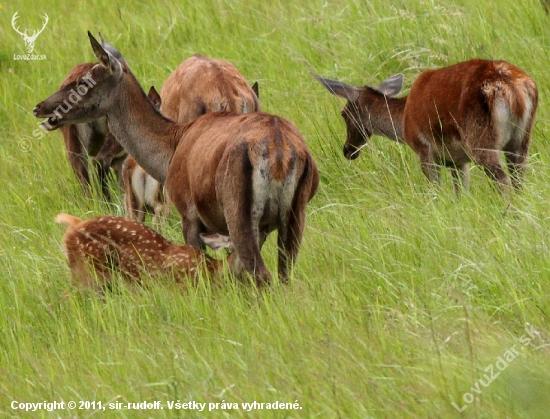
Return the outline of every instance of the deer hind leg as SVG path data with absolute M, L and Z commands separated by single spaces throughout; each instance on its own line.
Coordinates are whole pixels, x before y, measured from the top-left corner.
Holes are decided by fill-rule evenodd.
M 288 283 L 289 277 L 289 271 L 293 266 L 298 255 L 303 235 L 305 224 L 306 205 L 312 195 L 312 191 L 314 175 L 311 171 L 311 162 L 308 160 L 295 190 L 290 211 L 284 216 L 287 218 L 282 220 L 278 232 L 278 274 L 284 284 Z
M 510 174 L 512 186 L 516 189 L 520 189 L 523 179 L 526 167 L 527 155 L 528 149 L 521 150 L 511 151 L 505 151 L 505 156 L 507 164 L 508 169 Z
M 526 131 L 516 127 L 517 139 L 513 138 L 504 148 L 504 152 L 511 180 L 512 186 L 516 189 L 520 188 L 524 176 L 530 141 L 530 133 L 532 124 L 531 120 Z
M 506 194 L 510 186 L 510 180 L 509 178 L 503 169 L 500 160 L 500 154 L 498 150 L 484 149 L 473 150 L 473 158 L 476 163 L 482 166 L 487 175 L 495 184 L 500 191 L 504 194 Z
M 200 238 L 200 233 L 206 233 L 207 230 L 200 218 L 194 205 L 188 206 L 185 204 L 185 211 L 180 210 L 181 206 L 178 206 L 178 202 L 174 202 L 179 211 L 182 216 L 182 230 L 185 242 L 190 245 L 200 249 L 205 249 L 205 244 Z
M 254 170 L 248 155 L 248 146 L 245 142 L 230 152 L 225 161 L 225 165 L 231 165 L 229 170 L 224 171 L 225 175 L 221 187 L 216 189 L 223 195 L 223 202 L 229 203 L 223 207 L 228 229 L 235 249 L 236 257 L 231 265 L 232 270 L 242 267 L 253 276 L 258 286 L 266 285 L 271 282 L 271 275 L 265 264 L 260 252 L 260 240 L 259 222 L 263 213 L 265 202 L 264 195 L 268 193 L 268 180 L 264 178 L 260 170 Z
M 160 231 L 161 224 L 167 220 L 169 216 L 170 212 L 170 203 L 166 193 L 162 184 L 159 184 L 159 191 L 153 208 L 154 212 L 152 221 L 154 228 Z
M 140 209 L 143 209 L 141 203 L 138 199 L 135 189 L 135 182 L 139 182 L 140 180 L 138 176 L 134 177 L 135 169 L 137 163 L 129 156 L 124 162 L 122 168 L 122 180 L 124 191 L 125 215 L 125 219 L 135 220 L 139 220 L 140 214 Z

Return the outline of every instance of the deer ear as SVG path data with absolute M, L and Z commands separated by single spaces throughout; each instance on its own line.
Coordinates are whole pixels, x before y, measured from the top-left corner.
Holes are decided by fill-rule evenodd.
M 346 99 L 349 101 L 354 102 L 358 99 L 359 95 L 359 89 L 336 80 L 321 77 L 317 75 L 310 73 L 316 79 L 331 93 L 335 95 Z
M 159 109 L 161 105 L 161 98 L 159 94 L 156 90 L 154 86 L 151 86 L 149 91 L 148 93 L 148 97 L 149 99 L 155 107 L 157 109 Z
M 226 248 L 232 251 L 234 248 L 233 243 L 230 237 L 222 235 L 216 233 L 210 234 L 201 233 L 200 236 L 201 240 L 209 247 L 216 251 Z
M 102 47 L 105 51 L 110 53 L 121 62 L 127 65 L 126 61 L 120 52 L 114 47 L 105 41 L 100 32 L 98 32 Z
M 88 36 L 90 40 L 94 53 L 100 64 L 107 69 L 108 69 L 111 74 L 120 75 L 122 74 L 122 67 L 119 61 L 110 53 L 102 47 L 88 30 Z
M 252 89 L 256 95 L 259 100 L 259 86 L 257 81 L 252 85 Z
M 382 93 L 387 96 L 392 97 L 396 95 L 401 91 L 404 77 L 401 73 L 390 77 L 381 83 L 376 89 Z

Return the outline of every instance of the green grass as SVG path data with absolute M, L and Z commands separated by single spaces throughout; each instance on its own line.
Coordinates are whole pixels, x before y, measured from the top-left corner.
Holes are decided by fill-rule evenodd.
M 487 2 L 474 1 L 434 2 L 426 0 L 316 1 L 203 0 L 180 5 L 163 2 L 98 1 L 94 2 L 0 2 L 0 182 L 0 331 L 0 417 L 68 417 L 421 418 L 547 418 L 550 407 L 549 307 L 550 278 L 548 197 L 550 193 L 548 79 L 550 53 L 549 20 L 536 0 Z M 136 290 L 125 286 L 105 297 L 73 288 L 60 244 L 63 230 L 52 222 L 58 212 L 68 212 L 84 218 L 102 214 L 124 214 L 120 197 L 113 205 L 83 196 L 67 162 L 59 132 L 36 138 L 37 121 L 31 114 L 35 104 L 52 94 L 73 65 L 94 60 L 85 31 L 100 32 L 122 52 L 144 88 L 152 84 L 158 88 L 179 63 L 196 52 L 232 61 L 250 82 L 259 81 L 263 109 L 290 119 L 301 129 L 320 168 L 320 190 L 308 208 L 308 224 L 292 283 L 262 293 L 231 283 L 217 290 L 206 285 L 184 293 L 164 283 Z M 360 158 L 350 164 L 342 155 L 345 127 L 339 113 L 343 105 L 309 75 L 309 71 L 357 85 L 375 85 L 399 71 L 405 74 L 405 92 L 420 71 L 476 57 L 506 59 L 526 70 L 538 83 L 540 99 L 524 192 L 513 196 L 509 208 L 478 167 L 472 170 L 472 191 L 456 201 L 448 173 L 439 191 L 429 185 L 422 174 L 412 150 L 375 136 Z M 13 402 L 65 401 L 140 402 L 161 400 L 164 410 L 85 410 L 24 413 L 9 406 Z M 301 410 L 217 410 L 200 412 L 168 409 L 167 401 L 210 403 L 298 402 Z M 13 54 L 24 54 L 24 43 L 8 24 L 17 9 L 21 28 L 41 26 L 40 15 L 46 11 L 51 20 L 36 42 L 35 54 L 47 54 L 47 61 L 13 61 Z M 460 415 L 451 404 L 464 405 L 462 398 L 488 372 L 484 370 L 513 346 L 522 353 L 485 389 Z M 179 220 L 174 211 L 164 234 L 181 243 Z M 275 271 L 275 244 L 272 236 L 262 251 L 271 269 Z M 539 331 L 530 345 L 520 348 L 527 324 Z

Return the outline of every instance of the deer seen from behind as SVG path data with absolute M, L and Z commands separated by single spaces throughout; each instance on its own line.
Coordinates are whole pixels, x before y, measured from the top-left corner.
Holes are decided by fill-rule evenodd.
M 344 146 L 344 156 L 349 159 L 357 158 L 362 147 L 373 134 L 385 136 L 395 141 L 407 143 L 419 157 L 423 173 L 433 182 L 440 183 L 440 167 L 445 166 L 451 169 L 455 191 L 458 195 L 461 185 L 467 188 L 469 183 L 469 163 L 473 162 L 483 167 L 486 173 L 503 192 L 511 185 L 518 188 L 523 178 L 538 101 L 538 92 L 534 81 L 522 70 L 508 62 L 475 59 L 446 67 L 421 73 L 412 86 L 408 97 L 394 98 L 402 88 L 403 75 L 392 76 L 377 87 L 354 87 L 339 81 L 315 76 L 332 94 L 348 100 L 342 113 L 347 127 L 347 140 Z M 503 170 L 500 160 L 500 152 L 504 152 L 511 179 Z
M 289 270 L 297 257 L 305 225 L 306 205 L 316 192 L 319 181 L 317 168 L 306 143 L 296 126 L 283 118 L 261 112 L 238 114 L 227 112 L 210 112 L 185 125 L 178 124 L 166 118 L 153 107 L 127 65 L 118 60 L 88 33 L 95 54 L 99 62 L 90 72 L 95 84 L 85 97 L 60 119 L 52 112 L 71 92 L 67 89 L 61 89 L 35 107 L 34 116 L 48 119 L 42 123 L 46 129 L 53 130 L 64 124 L 82 122 L 107 116 L 110 130 L 124 147 L 149 174 L 164 185 L 182 218 L 184 236 L 187 243 L 196 247 L 202 247 L 201 233 L 216 233 L 230 236 L 235 249 L 234 256 L 229 263 L 231 270 L 237 275 L 244 271 L 252 275 L 259 286 L 270 282 L 271 276 L 260 253 L 261 248 L 270 231 L 278 230 L 278 261 L 279 275 L 285 283 L 289 277 Z
M 165 116 L 181 124 L 189 123 L 207 112 L 222 111 L 231 111 L 237 113 L 255 112 L 260 110 L 257 83 L 251 88 L 238 70 L 230 62 L 213 59 L 202 55 L 195 55 L 183 61 L 168 78 L 161 89 L 161 95 L 157 94 L 152 87 L 148 95 L 153 104 Z M 146 173 L 133 157 L 129 156 L 124 162 L 122 175 L 125 194 L 125 203 L 126 215 L 127 219 L 136 219 L 143 222 L 147 212 L 153 212 L 153 225 L 158 227 L 161 219 L 168 217 L 170 206 L 162 184 Z
M 74 284 L 93 289 L 100 289 L 110 285 L 115 274 L 122 276 L 126 281 L 141 282 L 146 275 L 154 275 L 173 276 L 176 282 L 183 283 L 188 279 L 195 281 L 200 273 L 207 273 L 213 277 L 220 275 L 223 269 L 224 260 L 215 259 L 195 247 L 188 245 L 175 245 L 153 230 L 139 222 L 113 216 L 101 216 L 84 221 L 72 215 L 61 213 L 56 217 L 55 221 L 66 226 L 67 230 L 63 238 L 63 248 L 69 264 Z M 229 237 L 215 234 L 202 236 L 205 243 L 215 250 L 232 247 Z

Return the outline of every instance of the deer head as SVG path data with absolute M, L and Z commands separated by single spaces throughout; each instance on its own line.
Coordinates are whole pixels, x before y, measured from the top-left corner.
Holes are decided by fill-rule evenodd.
M 376 126 L 381 117 L 377 117 L 379 112 L 381 114 L 387 110 L 379 106 L 373 105 L 377 98 L 387 97 L 392 98 L 400 92 L 403 82 L 403 75 L 399 74 L 388 78 L 377 87 L 354 87 L 337 80 L 325 78 L 312 74 L 313 77 L 317 80 L 332 94 L 347 100 L 347 102 L 341 114 L 346 124 L 347 130 L 347 139 L 343 149 L 344 156 L 350 160 L 357 158 L 371 136 L 379 131 Z M 385 100 L 383 105 L 387 106 Z
M 40 124 L 46 131 L 51 131 L 68 124 L 83 123 L 93 121 L 106 115 L 106 109 L 112 106 L 119 90 L 124 70 L 123 69 L 126 65 L 124 60 L 116 57 L 122 57 L 120 53 L 114 54 L 109 51 L 116 51 L 114 47 L 108 46 L 104 49 L 92 35 L 89 31 L 88 33 L 93 49 L 99 62 L 84 76 L 65 86 L 48 98 L 36 106 L 33 112 L 36 117 L 49 118 Z
M 31 54 L 33 51 L 35 46 L 35 42 L 38 36 L 45 28 L 49 20 L 48 14 L 44 14 L 44 22 L 42 28 L 39 30 L 33 30 L 32 35 L 27 35 L 28 28 L 22 33 L 16 25 L 16 21 L 18 18 L 18 10 L 17 12 L 13 15 L 11 23 L 13 28 L 23 39 L 28 53 Z

